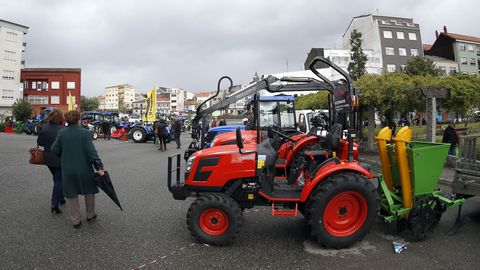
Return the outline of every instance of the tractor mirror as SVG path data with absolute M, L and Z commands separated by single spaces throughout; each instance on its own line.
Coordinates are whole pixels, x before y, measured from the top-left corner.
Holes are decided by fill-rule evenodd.
M 236 143 L 239 149 L 239 151 L 243 148 L 244 148 L 243 142 L 243 138 L 242 137 L 240 128 L 237 128 L 236 131 Z

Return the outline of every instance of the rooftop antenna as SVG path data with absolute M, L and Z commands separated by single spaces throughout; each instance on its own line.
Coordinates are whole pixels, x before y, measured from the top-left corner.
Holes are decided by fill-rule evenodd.
M 286 60 L 286 64 L 287 72 L 289 71 L 288 64 L 288 57 Z
M 379 13 L 379 9 L 377 7 L 376 10 L 377 15 L 381 15 Z

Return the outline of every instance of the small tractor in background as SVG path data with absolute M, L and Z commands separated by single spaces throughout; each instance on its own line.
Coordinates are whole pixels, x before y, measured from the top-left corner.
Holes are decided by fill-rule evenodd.
M 326 247 L 341 248 L 347 247 L 362 239 L 372 226 L 377 214 L 377 192 L 370 180 L 373 176 L 368 169 L 354 160 L 353 142 L 356 137 L 356 92 L 352 85 L 349 75 L 328 60 L 318 57 L 310 64 L 310 70 L 320 79 L 310 78 L 274 77 L 270 76 L 260 81 L 256 86 L 271 92 L 308 91 L 326 89 L 330 94 L 330 105 L 334 111 L 330 131 L 323 140 L 318 140 L 318 149 L 303 152 L 303 162 L 301 176 L 293 183 L 288 183 L 285 178 L 277 177 L 275 172 L 278 159 L 278 147 L 291 139 L 288 135 L 271 128 L 264 132 L 259 128 L 261 122 L 257 121 L 255 144 L 244 144 L 241 131 L 236 129 L 236 145 L 223 145 L 209 148 L 193 153 L 187 160 L 184 177 L 180 177 L 180 154 L 169 157 L 168 166 L 167 185 L 175 200 L 184 200 L 188 197 L 197 197 L 187 212 L 187 224 L 192 236 L 201 242 L 213 245 L 226 245 L 232 242 L 239 232 L 243 222 L 242 210 L 259 206 L 271 206 L 271 214 L 277 216 L 294 216 L 301 212 L 307 221 L 313 237 Z M 344 78 L 337 81 L 331 81 L 314 69 L 314 65 L 320 61 L 335 70 Z M 342 147 L 345 148 L 346 157 L 338 157 Z M 172 172 L 176 172 L 176 180 L 172 181 Z M 175 158 L 177 163 L 174 170 L 172 165 Z M 253 112 L 259 114 L 258 105 Z
M 44 107 L 46 108 L 42 108 L 40 114 L 35 115 L 34 119 L 28 120 L 25 124 L 25 128 L 24 132 L 28 135 L 32 134 L 37 135 L 39 134 L 41 129 L 43 125 L 46 121 L 48 114 L 55 108 L 53 107 Z

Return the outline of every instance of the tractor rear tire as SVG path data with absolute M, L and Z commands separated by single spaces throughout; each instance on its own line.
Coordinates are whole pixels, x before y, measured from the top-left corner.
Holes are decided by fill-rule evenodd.
M 39 123 L 35 123 L 33 126 L 33 134 L 35 135 L 39 135 L 41 128 L 40 124 Z
M 348 247 L 357 242 L 362 240 L 372 226 L 377 215 L 378 204 L 377 201 L 377 193 L 375 187 L 365 176 L 351 172 L 343 172 L 345 173 L 330 176 L 324 182 L 320 184 L 312 194 L 310 201 L 307 205 L 307 221 L 311 230 L 311 235 L 322 245 L 328 248 L 334 248 L 338 249 Z
M 187 214 L 187 225 L 193 238 L 202 243 L 217 246 L 223 246 L 231 244 L 235 239 L 239 233 L 243 223 L 242 212 L 236 201 L 230 197 L 222 193 L 205 193 L 200 195 L 191 205 Z

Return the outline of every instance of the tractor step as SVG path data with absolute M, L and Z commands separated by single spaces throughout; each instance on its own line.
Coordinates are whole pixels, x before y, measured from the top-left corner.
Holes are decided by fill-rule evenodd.
M 262 191 L 265 195 L 272 199 L 300 199 L 301 195 L 301 190 L 299 190 L 293 189 L 295 190 L 289 189 L 291 190 L 274 190 L 271 192 Z
M 295 203 L 295 205 L 294 209 L 286 208 L 282 207 L 283 205 L 279 207 L 276 207 L 274 202 L 272 202 L 272 215 L 275 216 L 297 216 L 298 212 L 298 203 Z
M 282 178 L 286 179 L 287 177 L 286 164 L 286 160 L 284 159 L 278 159 L 276 162 L 275 167 L 276 177 L 278 178 Z

